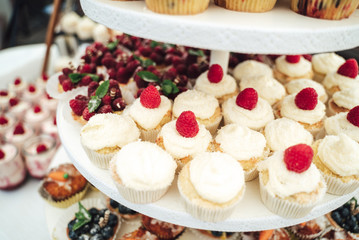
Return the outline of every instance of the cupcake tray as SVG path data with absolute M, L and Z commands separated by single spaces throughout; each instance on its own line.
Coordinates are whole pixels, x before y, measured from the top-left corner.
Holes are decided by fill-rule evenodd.
M 181 201 L 177 186 L 177 177 L 174 181 L 166 195 L 157 202 L 149 204 L 136 204 L 129 202 L 123 198 L 116 188 L 111 178 L 109 170 L 101 169 L 92 164 L 82 147 L 80 141 L 80 133 L 81 125 L 71 118 L 71 110 L 67 102 L 60 102 L 57 111 L 57 121 L 60 137 L 64 148 L 70 159 L 87 180 L 102 192 L 113 199 L 130 208 L 141 213 L 160 220 L 188 227 L 211 230 L 236 232 L 241 231 L 255 231 L 279 228 L 294 225 L 323 215 L 337 208 L 342 205 L 359 192 L 359 189 L 349 194 L 338 196 L 326 194 L 323 200 L 305 217 L 294 219 L 287 219 L 271 213 L 262 203 L 260 197 L 258 179 L 246 183 L 246 191 L 243 199 L 229 218 L 225 221 L 214 223 L 201 221 L 192 217 L 191 215 L 187 213 Z
M 312 18 L 297 14 L 290 9 L 290 0 L 278 0 L 275 6 L 271 11 L 264 13 L 246 13 L 227 10 L 217 6 L 211 1 L 208 9 L 201 14 L 181 16 L 160 14 L 155 13 L 146 8 L 145 1 L 84 0 L 80 0 L 82 8 L 88 17 L 110 28 L 140 37 L 176 44 L 208 49 L 246 53 L 271 54 L 299 54 L 335 51 L 353 48 L 359 46 L 359 9 L 355 11 L 349 18 L 337 21 Z

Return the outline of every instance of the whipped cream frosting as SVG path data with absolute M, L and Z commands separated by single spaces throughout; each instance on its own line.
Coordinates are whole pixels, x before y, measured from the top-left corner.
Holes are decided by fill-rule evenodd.
M 268 145 L 272 151 L 276 151 L 283 150 L 289 147 L 297 144 L 302 143 L 309 145 L 311 145 L 313 141 L 313 137 L 311 133 L 305 129 L 302 125 L 295 121 L 287 118 L 282 118 L 271 121 L 267 124 L 265 128 L 264 133 Z
M 15 92 L 16 94 L 20 94 L 21 96 L 22 92 L 23 91 L 24 91 L 28 85 L 28 83 L 26 81 L 22 80 L 21 79 L 21 83 L 16 85 L 15 86 L 14 82 L 9 83 L 9 91 L 11 92 Z
M 183 111 L 191 111 L 195 114 L 196 118 L 203 119 L 209 119 L 215 112 L 215 111 L 219 106 L 218 100 L 212 95 L 207 94 L 196 90 L 188 90 L 178 95 L 175 99 L 172 110 L 174 117 L 178 118 Z
M 321 141 L 318 147 L 318 155 L 323 163 L 333 172 L 341 176 L 346 176 L 359 175 L 359 144 L 355 141 L 350 138 L 342 133 L 336 136 L 334 135 L 328 135 L 323 139 Z
M 93 30 L 93 35 L 94 41 L 104 43 L 104 44 L 108 42 L 111 37 L 110 32 L 108 28 L 101 24 L 96 24 L 96 25 Z
M 312 56 L 312 64 L 314 71 L 315 71 L 322 74 L 326 74 L 330 72 L 337 71 L 337 70 L 345 61 L 345 59 L 335 53 L 331 52 L 332 53 L 324 53 L 316 54 Z
M 199 130 L 196 136 L 191 138 L 187 138 L 180 135 L 176 129 L 176 121 L 174 120 L 164 125 L 158 135 L 163 137 L 163 143 L 166 150 L 168 152 L 175 158 L 179 159 L 183 158 L 187 156 L 193 156 L 199 153 L 207 151 L 207 149 L 212 139 L 210 132 L 206 129 L 204 125 L 199 124 Z
M 310 62 L 303 57 L 301 57 L 299 62 L 297 63 L 290 63 L 286 61 L 286 57 L 287 56 L 283 55 L 279 57 L 275 60 L 275 62 L 276 68 L 282 73 L 290 77 L 299 77 L 305 75 L 310 72 L 312 71 L 312 67 L 311 62 Z
M 337 135 L 341 133 L 345 134 L 354 140 L 358 142 L 359 142 L 359 127 L 356 126 L 351 123 L 347 120 L 347 112 L 343 112 L 335 115 L 326 119 L 324 122 L 324 126 L 327 133 L 328 134 L 333 135 Z
M 76 32 L 76 27 L 80 19 L 79 15 L 74 12 L 71 12 L 67 13 L 61 18 L 60 25 L 63 31 L 66 33 L 72 34 Z
M 241 80 L 244 78 L 252 78 L 258 76 L 269 76 L 269 77 L 273 76 L 273 72 L 271 68 L 267 65 L 263 63 L 253 60 L 247 60 L 238 64 L 233 70 L 233 75 L 237 80 Z
M 217 152 L 213 152 L 211 153 L 203 153 L 195 157 L 190 163 L 190 180 L 198 194 L 203 198 L 209 201 L 220 204 L 225 203 L 233 199 L 244 187 L 244 175 L 243 170 L 240 164 L 228 154 Z
M 288 94 L 295 94 L 301 91 L 302 89 L 310 87 L 316 90 L 319 99 L 323 101 L 321 102 L 326 102 L 327 98 L 328 98 L 325 90 L 323 86 L 317 82 L 314 81 L 310 79 L 298 79 L 291 81 L 285 85 Z
M 113 157 L 112 161 L 115 161 L 115 171 L 121 179 L 122 183 L 124 186 L 138 190 L 155 190 L 169 186 L 173 180 L 177 164 L 168 153 L 154 143 L 138 141 L 136 142 L 130 143 L 125 146 Z
M 208 71 L 207 71 L 203 73 L 197 78 L 194 88 L 195 89 L 202 92 L 215 96 L 217 98 L 219 98 L 225 95 L 230 94 L 236 91 L 237 87 L 235 79 L 231 76 L 225 73 L 221 81 L 217 83 L 211 83 L 208 79 L 207 77 Z
M 7 91 L 7 95 L 5 96 L 1 96 L 0 94 L 0 107 L 2 106 L 4 107 L 8 107 L 6 106 L 8 103 L 10 98 L 11 98 L 15 97 L 15 93 L 11 91 Z
M 29 109 L 28 109 L 25 114 L 25 121 L 30 123 L 35 123 L 41 121 L 42 121 L 48 117 L 49 117 L 49 113 L 46 109 L 42 109 L 40 112 L 36 113 L 35 113 L 33 108 Z
M 259 75 L 261 76 L 247 77 L 243 77 L 240 82 L 240 89 L 241 91 L 246 88 L 253 88 L 257 91 L 259 96 L 270 103 L 272 105 L 283 98 L 286 94 L 286 92 L 284 86 L 270 75 Z
M 81 140 L 82 144 L 92 150 L 99 150 L 106 147 L 116 147 L 114 146 L 122 147 L 127 144 L 131 142 L 135 141 L 139 139 L 140 133 L 135 123 L 130 117 L 126 116 L 116 115 L 118 114 L 107 113 L 109 114 L 97 114 L 90 118 L 90 120 L 82 127 L 81 132 Z
M 303 110 L 297 107 L 295 103 L 295 94 L 293 94 L 285 97 L 282 102 L 281 107 L 281 113 L 282 117 L 286 117 L 303 123 L 312 124 L 316 123 L 320 121 L 324 118 L 325 114 L 325 105 L 320 101 L 319 100 L 316 106 L 313 110 Z
M 9 110 L 12 113 L 17 114 L 21 113 L 21 114 L 27 110 L 32 106 L 29 105 L 31 104 L 25 101 L 21 101 L 21 99 L 18 104 L 10 107 Z
M 223 127 L 219 130 L 217 135 L 215 141 L 220 144 L 220 148 L 226 153 L 230 155 L 234 158 L 239 161 L 244 160 L 248 160 L 254 157 L 262 157 L 263 153 L 266 146 L 266 140 L 262 133 L 252 130 L 247 127 L 236 124 L 230 124 Z
M 79 21 L 76 26 L 76 33 L 81 40 L 84 40 L 91 39 L 93 35 L 93 30 L 95 27 L 96 23 L 95 23 L 90 19 L 87 17 L 82 17 Z
M 355 79 L 341 75 L 336 72 L 329 72 L 325 77 L 322 83 L 326 89 L 329 89 L 335 86 L 337 86 L 342 90 L 349 88 L 359 88 L 359 79 L 358 75 Z
M 334 93 L 332 97 L 333 101 L 339 106 L 348 109 L 354 108 L 354 107 L 359 105 L 359 87 L 355 88 L 350 88 L 340 91 Z
M 222 107 L 223 115 L 226 120 L 226 122 L 231 123 L 235 123 L 246 126 L 254 130 L 258 130 L 265 126 L 268 122 L 274 119 L 273 111 L 269 103 L 263 99 L 259 97 L 256 107 L 252 110 L 248 110 L 238 106 L 236 103 L 236 97 L 232 97 L 223 103 Z
M 5 131 L 11 127 L 12 127 L 15 122 L 15 120 L 14 116 L 13 116 L 9 114 L 4 114 L 6 115 L 2 115 L 7 119 L 8 122 L 5 124 L 0 124 L 0 133 L 4 133 Z
M 293 171 L 288 170 L 284 161 L 284 151 L 277 151 L 271 156 L 265 160 L 259 163 L 258 170 L 261 171 L 268 170 L 268 181 L 265 186 L 268 192 L 273 196 L 277 196 L 283 198 L 299 193 L 309 193 L 315 191 L 321 181 L 321 175 L 319 171 L 313 163 L 311 163 L 310 167 L 305 171 L 301 173 L 297 173 Z
M 156 128 L 162 120 L 165 115 L 168 111 L 171 111 L 172 105 L 171 101 L 166 97 L 162 95 L 161 96 L 161 101 L 160 105 L 156 108 L 147 108 L 142 105 L 140 101 L 140 98 L 137 98 L 134 102 L 129 108 L 129 114 L 135 122 L 143 128 L 147 130 Z

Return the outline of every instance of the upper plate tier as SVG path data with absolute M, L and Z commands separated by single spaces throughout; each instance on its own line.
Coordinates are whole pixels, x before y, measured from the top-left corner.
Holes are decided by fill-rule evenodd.
M 359 10 L 355 11 L 349 18 L 338 21 L 317 19 L 300 15 L 290 10 L 290 0 L 278 0 L 276 6 L 271 11 L 264 13 L 246 13 L 227 10 L 217 6 L 211 2 L 209 8 L 203 13 L 195 15 L 181 16 L 158 14 L 153 12 L 146 8 L 145 1 L 122 1 L 100 0 L 81 0 L 82 7 L 86 15 L 95 21 L 117 30 L 136 36 L 164 42 L 207 49 L 228 51 L 244 53 L 275 54 L 298 54 L 336 51 L 353 48 L 359 46 Z

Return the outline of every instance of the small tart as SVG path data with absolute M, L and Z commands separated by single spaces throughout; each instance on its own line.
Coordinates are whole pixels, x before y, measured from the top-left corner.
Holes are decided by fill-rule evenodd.
M 141 227 L 134 231 L 129 233 L 127 233 L 120 238 L 120 240 L 160 240 L 160 238 L 154 234 L 153 234 L 149 231 L 145 229 L 145 228 L 141 226 Z
M 163 240 L 168 240 L 177 238 L 180 234 L 182 234 L 185 229 L 185 227 L 165 222 L 146 216 L 147 215 L 142 215 L 141 218 L 143 227 Z

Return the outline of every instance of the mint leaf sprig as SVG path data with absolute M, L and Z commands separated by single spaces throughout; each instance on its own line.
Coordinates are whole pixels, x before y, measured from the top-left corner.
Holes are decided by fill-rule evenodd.
M 155 66 L 156 64 L 155 62 L 150 59 L 143 59 L 140 57 L 136 55 L 133 55 L 134 59 L 135 59 L 139 61 L 141 66 L 145 68 L 146 68 L 152 65 Z
M 71 81 L 71 82 L 75 84 L 80 82 L 81 81 L 83 77 L 88 76 L 90 76 L 92 80 L 98 82 L 99 80 L 99 76 L 95 75 L 97 74 L 85 73 L 72 73 L 68 75 L 70 76 L 69 77 Z
M 91 96 L 91 98 L 88 104 L 88 109 L 90 113 L 94 112 L 100 105 L 101 103 L 101 99 L 107 94 L 109 87 L 109 80 L 107 80 L 100 84 L 95 93 L 95 96 Z
M 119 40 L 116 40 L 107 44 L 107 47 L 111 52 L 115 50 L 116 49 L 118 44 L 119 44 Z
M 79 211 L 75 213 L 75 216 L 78 221 L 73 225 L 73 231 L 77 230 L 78 229 L 84 225 L 91 221 L 91 215 L 87 210 L 81 203 L 82 202 L 78 202 L 79 206 Z
M 161 88 L 163 93 L 165 96 L 169 96 L 171 94 L 175 94 L 179 92 L 179 90 L 175 83 L 168 79 L 164 80 L 161 83 L 159 77 L 153 73 L 148 71 L 140 71 L 136 74 L 140 77 L 145 81 L 148 82 L 155 82 L 159 84 Z

